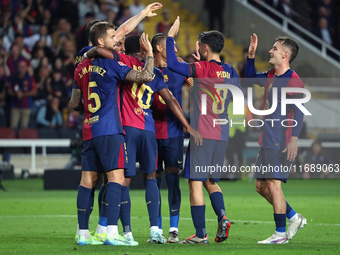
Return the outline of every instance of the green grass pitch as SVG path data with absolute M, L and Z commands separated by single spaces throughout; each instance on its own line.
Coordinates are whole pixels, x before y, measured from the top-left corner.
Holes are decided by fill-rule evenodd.
M 296 211 L 303 214 L 308 219 L 308 225 L 299 231 L 297 235 L 286 245 L 257 245 L 257 241 L 267 238 L 274 233 L 273 212 L 268 203 L 256 193 L 253 182 L 239 180 L 234 182 L 221 181 L 220 185 L 224 194 L 227 215 L 232 223 L 228 240 L 219 244 L 213 243 L 217 227 L 217 220 L 206 194 L 206 222 L 208 235 L 210 239 L 210 245 L 197 245 L 167 244 L 163 245 L 146 243 L 149 233 L 149 224 L 147 211 L 144 198 L 144 190 L 131 190 L 132 210 L 132 228 L 135 239 L 140 243 L 138 247 L 76 246 L 74 240 L 77 222 L 76 213 L 76 191 L 44 191 L 42 179 L 30 179 L 28 180 L 11 180 L 3 181 L 7 191 L 0 191 L 0 254 L 127 254 L 170 254 L 174 255 L 183 254 L 317 254 L 340 254 L 340 179 L 322 180 L 289 180 L 287 184 L 283 185 L 285 197 Z M 182 240 L 194 234 L 194 228 L 191 220 L 188 189 L 186 180 L 181 179 L 182 203 L 179 226 L 179 236 Z M 169 226 L 169 217 L 167 201 L 167 190 L 162 190 L 163 229 L 166 237 Z M 90 221 L 90 230 L 95 230 L 98 219 L 98 210 L 96 202 Z

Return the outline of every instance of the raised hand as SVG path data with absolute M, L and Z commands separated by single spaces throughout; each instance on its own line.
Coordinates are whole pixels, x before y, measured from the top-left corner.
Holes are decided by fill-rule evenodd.
M 169 29 L 168 33 L 168 37 L 174 37 L 178 34 L 180 23 L 180 18 L 178 15 L 174 23 L 170 29 Z
M 248 57 L 251 58 L 255 58 L 255 55 L 258 43 L 258 38 L 256 34 L 255 33 L 251 36 L 250 37 L 250 43 L 248 51 Z
M 199 45 L 199 44 L 198 40 L 197 42 L 196 40 L 195 50 L 196 54 L 192 54 L 192 55 L 196 61 L 200 61 Z
M 157 10 L 162 8 L 162 4 L 158 2 L 154 2 L 156 3 L 149 4 L 144 10 L 145 12 L 145 16 L 148 17 L 153 17 L 157 15 L 157 13 L 153 13 L 153 11 Z
M 144 31 L 140 37 L 140 40 L 139 40 L 142 51 L 145 51 L 148 55 L 148 53 L 152 55 L 152 47 L 150 41 L 148 39 L 148 34 L 145 34 Z

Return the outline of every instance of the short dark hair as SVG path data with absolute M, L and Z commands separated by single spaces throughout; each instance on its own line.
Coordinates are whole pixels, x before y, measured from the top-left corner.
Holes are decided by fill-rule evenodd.
M 90 36 L 89 36 L 91 43 L 92 41 L 93 46 L 97 46 L 98 44 L 98 39 L 101 38 L 105 37 L 107 34 L 107 30 L 112 29 L 114 29 L 114 25 L 113 24 L 106 21 L 102 21 L 98 22 L 90 28 Z
M 93 27 L 96 23 L 101 22 L 103 21 L 101 20 L 94 20 L 89 23 L 87 25 L 85 29 L 85 33 L 86 37 L 90 43 L 90 31 L 91 27 Z
M 198 39 L 203 43 L 208 45 L 212 52 L 216 53 L 220 53 L 222 50 L 224 46 L 224 38 L 222 33 L 218 31 L 214 30 L 211 31 L 203 32 L 199 35 Z
M 154 35 L 151 41 L 151 43 L 153 50 L 154 54 L 156 51 L 156 46 L 159 45 L 161 41 L 167 38 L 167 33 L 156 33 L 158 34 Z
M 133 35 L 126 38 L 124 46 L 125 46 L 125 54 L 130 55 L 130 54 L 139 53 L 140 51 L 141 50 L 139 41 L 140 37 L 139 35 Z
M 293 39 L 286 36 L 279 36 L 276 38 L 276 42 L 283 42 L 282 45 L 290 49 L 291 51 L 291 55 L 289 61 L 289 63 L 292 63 L 295 58 L 297 57 L 299 50 L 299 44 Z

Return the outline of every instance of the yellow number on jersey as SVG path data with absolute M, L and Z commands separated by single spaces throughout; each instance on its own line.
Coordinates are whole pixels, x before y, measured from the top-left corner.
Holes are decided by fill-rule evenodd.
M 220 102 L 217 96 L 215 94 L 215 98 L 216 104 L 214 101 L 212 107 L 212 111 L 216 114 L 222 114 L 225 110 L 225 100 L 227 99 L 228 89 L 223 89 L 219 88 L 217 89 L 216 90 L 217 94 L 220 96 L 222 104 L 220 107 L 220 109 L 218 109 L 218 104 L 219 106 Z
M 142 109 L 146 109 L 150 108 L 151 104 L 151 99 L 152 95 L 154 92 L 149 86 L 143 83 L 140 87 L 137 96 L 136 94 L 138 86 L 139 83 L 135 82 L 134 82 L 132 87 L 131 92 L 133 98 L 136 99 L 136 95 L 138 98 L 138 104 Z M 147 91 L 147 96 L 145 104 L 142 100 L 145 92 L 145 91 Z
M 88 91 L 88 99 L 90 102 L 90 99 L 94 99 L 95 108 L 94 106 L 93 108 L 91 104 L 88 104 L 88 109 L 91 113 L 95 113 L 101 106 L 101 102 L 98 94 L 94 92 L 90 93 L 90 88 L 95 87 L 97 87 L 97 85 L 95 81 L 91 81 L 93 82 L 89 82 Z

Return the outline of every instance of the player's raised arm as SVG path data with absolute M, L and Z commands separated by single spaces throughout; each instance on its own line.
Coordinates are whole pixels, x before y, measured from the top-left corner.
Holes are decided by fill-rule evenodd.
M 162 4 L 157 2 L 150 4 L 142 11 L 138 14 L 128 20 L 121 25 L 116 32 L 115 41 L 118 42 L 126 35 L 133 31 L 138 24 L 146 17 L 153 17 L 157 15 L 157 14 L 153 12 L 161 8 L 162 8 Z
M 180 19 L 178 15 L 174 23 L 170 29 L 168 33 L 168 35 L 166 43 L 167 65 L 168 68 L 173 71 L 179 74 L 183 75 L 187 77 L 190 77 L 190 67 L 188 63 L 183 63 L 178 61 L 174 47 L 174 38 L 177 34 L 178 33 L 180 24 Z
M 256 34 L 255 33 L 251 36 L 250 37 L 250 43 L 248 51 L 248 58 L 253 59 L 255 58 L 255 55 L 258 43 L 258 39 Z
M 167 88 L 163 88 L 165 89 L 161 89 L 158 93 L 162 97 L 169 108 L 183 125 L 187 130 L 194 138 L 196 144 L 198 145 L 202 145 L 203 141 L 202 135 L 197 131 L 195 129 L 191 128 L 176 98 L 171 94 Z
M 126 80 L 130 81 L 141 82 L 150 82 L 153 80 L 154 74 L 153 72 L 154 68 L 154 61 L 151 43 L 148 39 L 148 35 L 144 33 L 140 36 L 140 41 L 141 49 L 146 52 L 146 60 L 145 65 L 142 71 L 135 70 L 131 70 L 126 76 Z

